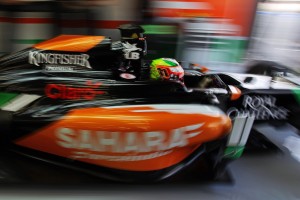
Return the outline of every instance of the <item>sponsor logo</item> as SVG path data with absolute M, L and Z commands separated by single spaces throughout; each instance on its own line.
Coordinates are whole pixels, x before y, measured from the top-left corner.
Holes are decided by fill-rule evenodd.
M 230 120 L 221 110 L 216 107 L 204 105 L 162 104 L 150 104 L 142 105 L 126 105 L 102 107 L 94 107 L 73 109 L 65 115 L 55 122 L 41 129 L 34 133 L 15 141 L 17 145 L 46 152 L 66 158 L 75 159 L 84 162 L 99 166 L 103 166 L 117 169 L 145 171 L 162 169 L 173 165 L 183 160 L 198 147 L 207 142 L 224 136 L 229 133 L 231 126 Z M 49 140 L 42 140 L 46 137 Z M 35 141 L 42 141 L 38 143 Z
M 136 76 L 132 74 L 128 73 L 121 73 L 120 76 L 122 78 L 131 80 L 136 78 Z
M 29 60 L 28 60 L 30 64 L 33 64 L 37 66 L 40 66 L 40 64 L 44 64 L 63 65 L 74 65 L 83 66 L 89 68 L 91 68 L 90 64 L 88 60 L 89 59 L 89 55 L 85 54 L 79 54 L 81 55 L 73 54 L 66 54 L 46 53 L 34 52 L 36 51 L 32 52 L 29 52 Z
M 84 130 L 78 130 L 70 128 L 66 128 L 62 127 L 56 130 L 56 137 L 58 145 L 64 148 L 82 151 L 91 151 L 99 153 L 101 152 L 112 153 L 141 153 L 158 152 L 167 151 L 175 148 L 187 146 L 189 143 L 189 139 L 197 136 L 203 132 L 200 129 L 204 123 L 177 128 L 169 131 L 161 131 L 139 132 L 112 132 L 106 131 Z
M 140 58 L 140 54 L 136 52 L 126 52 L 124 55 L 124 56 L 126 59 L 137 60 Z
M 83 88 L 69 87 L 68 86 L 61 84 L 47 84 L 45 89 L 45 93 L 47 97 L 54 99 L 82 99 L 91 100 L 95 98 L 97 94 L 104 94 L 104 91 L 102 91 L 96 90 L 100 87 L 101 83 L 97 83 L 93 84 L 93 83 L 89 81 L 85 84 L 88 86 Z
M 60 66 L 50 65 L 46 65 L 45 67 L 45 71 L 58 72 L 71 72 L 75 71 L 74 67 L 72 66 Z
M 266 120 L 273 119 L 282 120 L 287 119 L 289 110 L 281 106 L 277 106 L 276 103 L 276 98 L 272 96 L 253 96 L 245 95 L 243 101 L 241 110 L 235 107 L 233 107 L 229 108 L 227 112 L 228 116 L 232 119 L 235 119 L 236 117 L 255 116 L 255 119 L 260 120 Z
M 127 59 L 138 60 L 140 58 L 140 54 L 137 52 L 133 52 L 136 51 L 142 51 L 142 48 L 138 48 L 137 45 L 138 44 L 131 44 L 127 42 L 126 43 L 122 43 L 124 47 L 123 51 L 124 53 L 124 57 Z

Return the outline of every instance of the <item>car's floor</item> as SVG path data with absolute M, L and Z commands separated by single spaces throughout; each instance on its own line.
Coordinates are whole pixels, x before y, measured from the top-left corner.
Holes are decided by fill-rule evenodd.
M 84 174 L 73 176 L 69 170 L 59 170 L 54 168 L 48 172 L 48 179 L 43 181 L 38 181 L 43 172 L 33 166 L 31 170 L 26 167 L 26 171 L 22 171 L 22 162 L 11 159 L 6 160 L 6 162 L 0 161 L 0 189 L 0 199 L 97 199 L 101 198 L 106 199 L 207 199 L 231 199 L 235 200 L 242 199 L 276 199 L 280 200 L 285 199 L 300 199 L 300 138 L 295 129 L 289 126 L 277 127 L 262 125 L 257 125 L 255 129 L 263 132 L 265 136 L 277 146 L 279 150 L 273 149 L 269 151 L 262 149 L 255 150 L 251 149 L 246 152 L 240 159 L 236 160 L 229 164 L 228 169 L 229 179 L 225 179 L 217 181 L 201 180 L 197 181 L 199 174 L 190 175 L 187 179 L 171 182 L 151 184 L 122 184 L 99 180 Z M 31 180 L 36 184 L 29 184 L 25 181 L 21 181 L 23 177 L 28 181 L 32 177 L 36 177 Z M 17 174 L 12 171 L 14 167 L 21 168 Z

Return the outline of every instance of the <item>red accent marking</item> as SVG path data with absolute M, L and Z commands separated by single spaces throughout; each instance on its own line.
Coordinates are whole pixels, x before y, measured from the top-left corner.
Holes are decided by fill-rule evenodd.
M 14 23 L 29 24 L 50 24 L 55 22 L 55 20 L 50 18 L 10 18 L 10 21 Z
M 133 23 L 134 21 L 113 20 L 90 20 L 80 19 L 76 20 L 68 19 L 64 19 L 61 21 L 57 21 L 61 27 L 70 28 L 82 28 L 89 27 L 94 28 L 115 29 L 122 24 Z M 25 24 L 51 24 L 56 22 L 56 20 L 51 18 L 18 18 L 0 17 L 0 22 L 7 22 Z
M 82 99 L 91 100 L 95 98 L 97 94 L 103 94 L 106 92 L 102 91 L 97 91 L 96 89 L 103 83 L 97 83 L 93 84 L 90 82 L 86 85 L 90 86 L 87 88 L 81 88 L 69 87 L 65 85 L 59 84 L 47 84 L 45 89 L 45 93 L 47 97 L 54 99 Z
M 122 24 L 133 23 L 133 21 L 121 21 L 103 20 L 70 20 L 65 19 L 60 22 L 60 26 L 62 27 L 69 28 L 84 28 L 89 27 L 94 28 L 113 29 L 115 29 Z
M 11 21 L 10 18 L 6 17 L 0 17 L 0 22 L 10 22 Z
M 123 21 L 119 20 L 121 21 L 104 20 L 96 20 L 92 21 L 94 29 L 95 28 L 99 28 L 110 29 L 114 29 L 123 24 L 133 23 L 135 21 Z

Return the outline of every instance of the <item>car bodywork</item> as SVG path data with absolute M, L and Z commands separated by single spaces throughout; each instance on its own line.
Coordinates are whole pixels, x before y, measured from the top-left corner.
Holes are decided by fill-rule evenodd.
M 273 77 L 261 75 L 243 74 L 229 73 L 217 74 L 222 80 L 225 84 L 230 84 L 235 86 L 242 91 L 242 97 L 230 103 L 230 107 L 227 111 L 227 114 L 232 115 L 231 117 L 238 115 L 247 115 L 251 114 L 255 115 L 255 119 L 258 121 L 268 121 L 277 120 L 288 121 L 292 123 L 294 119 L 296 119 L 298 115 L 300 110 L 299 105 L 299 87 L 298 85 L 283 77 Z
M 128 182 L 161 180 L 169 177 L 184 169 L 204 154 L 213 154 L 214 161 L 213 167 L 216 171 L 223 161 L 223 156 L 226 144 L 226 140 L 231 129 L 231 121 L 221 108 L 215 105 L 215 96 L 210 89 L 189 89 L 181 81 L 149 80 L 149 69 L 143 62 L 145 42 L 139 27 L 131 26 L 125 26 L 121 32 L 126 33 L 120 42 L 112 42 L 109 38 L 102 36 L 88 36 L 62 35 L 21 51 L 0 58 L 0 115 L 1 133 L 0 137 L 3 149 L 47 161 L 56 165 L 70 167 L 109 179 Z M 218 93 L 218 99 L 226 100 L 232 94 L 222 91 Z

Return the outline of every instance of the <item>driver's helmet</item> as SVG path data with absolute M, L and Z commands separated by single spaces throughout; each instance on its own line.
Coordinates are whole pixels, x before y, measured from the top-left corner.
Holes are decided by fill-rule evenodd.
M 164 80 L 177 80 L 183 82 L 184 72 L 183 68 L 181 66 L 175 59 L 169 58 L 161 58 L 153 60 L 152 61 L 150 67 L 150 78 L 153 80 L 163 79 Z

